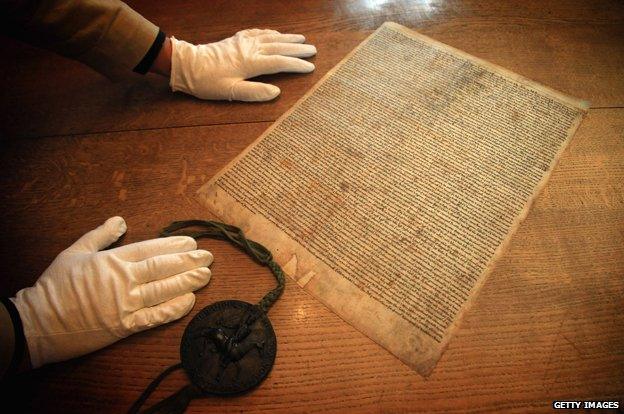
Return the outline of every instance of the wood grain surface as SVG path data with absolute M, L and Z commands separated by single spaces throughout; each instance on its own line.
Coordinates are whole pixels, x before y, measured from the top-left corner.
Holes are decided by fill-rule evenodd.
M 559 90 L 591 101 L 594 105 L 533 208 L 430 377 L 425 380 L 291 283 L 270 313 L 278 338 L 278 355 L 273 372 L 262 386 L 249 395 L 233 398 L 208 398 L 192 402 L 188 412 L 365 412 L 550 411 L 553 399 L 624 399 L 624 108 L 624 3 L 572 1 L 465 2 L 455 1 L 305 1 L 227 2 L 179 1 L 157 2 L 143 1 L 129 2 L 166 31 L 189 41 L 213 41 L 246 27 L 256 26 L 303 33 L 318 47 L 317 71 L 309 76 L 280 75 L 266 78 L 282 87 L 283 94 L 277 101 L 260 105 L 205 102 L 167 92 L 166 83 L 155 77 L 117 86 L 73 62 L 4 39 L 0 69 L 5 81 L 0 99 L 2 214 L 0 294 L 9 295 L 33 283 L 56 255 L 78 237 L 112 215 L 123 215 L 130 228 L 123 244 L 154 237 L 161 227 L 178 218 L 211 218 L 196 198 L 195 191 L 253 140 L 367 34 L 385 20 L 393 20 Z M 199 244 L 215 253 L 211 284 L 197 293 L 197 306 L 183 320 L 135 335 L 88 356 L 34 370 L 4 386 L 5 401 L 22 404 L 15 412 L 122 413 L 163 368 L 177 361 L 182 330 L 196 312 L 213 301 L 235 298 L 254 302 L 274 284 L 270 273 L 224 242 L 203 241 Z M 165 397 L 187 381 L 181 373 L 167 380 L 150 401 Z

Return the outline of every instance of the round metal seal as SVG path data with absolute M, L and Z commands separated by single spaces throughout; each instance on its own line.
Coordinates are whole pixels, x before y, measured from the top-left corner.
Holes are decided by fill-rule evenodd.
M 228 300 L 214 303 L 201 310 L 188 325 L 183 335 L 181 346 L 181 362 L 192 383 L 204 393 L 224 396 L 241 394 L 257 386 L 267 377 L 273 366 L 277 349 L 277 344 L 275 334 L 267 315 L 256 306 L 246 302 L 235 300 Z

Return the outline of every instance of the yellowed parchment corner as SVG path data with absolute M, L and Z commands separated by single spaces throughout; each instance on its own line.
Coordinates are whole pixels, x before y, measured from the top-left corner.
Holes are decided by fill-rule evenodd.
M 430 374 L 441 354 L 440 349 L 440 344 L 359 289 L 354 285 L 331 269 L 321 266 L 315 277 L 305 286 L 305 290 L 317 298 L 347 322 L 387 350 L 421 375 L 426 376 Z
M 492 72 L 499 74 L 507 79 L 515 82 L 569 106 L 585 111 L 591 107 L 589 101 L 580 99 L 560 92 L 509 70 L 503 67 L 482 59 L 422 34 L 414 30 L 394 22 L 387 21 L 381 26 L 401 33 L 411 38 L 423 41 L 440 50 L 445 51 L 463 59 L 466 59 Z

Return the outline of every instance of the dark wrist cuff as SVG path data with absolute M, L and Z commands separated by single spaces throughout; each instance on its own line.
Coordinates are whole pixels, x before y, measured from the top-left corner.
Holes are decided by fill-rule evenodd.
M 139 63 L 132 71 L 142 74 L 146 74 L 152 66 L 157 57 L 161 50 L 163 45 L 166 38 L 166 34 L 160 29 L 152 45 L 147 52 L 143 58 Z
M 0 298 L 0 302 L 4 305 L 8 312 L 11 319 L 14 331 L 15 344 L 12 358 L 9 366 L 3 378 L 8 378 L 16 373 L 25 356 L 26 344 L 23 327 L 19 313 L 13 302 L 8 298 Z

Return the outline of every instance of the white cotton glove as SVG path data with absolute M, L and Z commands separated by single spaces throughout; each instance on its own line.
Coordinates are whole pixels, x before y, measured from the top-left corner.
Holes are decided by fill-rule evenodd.
M 13 300 L 20 315 L 33 367 L 80 356 L 108 345 L 131 334 L 181 318 L 191 310 L 195 301 L 193 291 L 207 285 L 211 274 L 208 268 L 213 258 L 211 252 L 197 249 L 196 241 L 190 237 L 178 236 L 150 240 L 101 251 L 119 238 L 128 229 L 122 217 L 113 217 L 94 230 L 86 234 L 58 256 L 33 286 L 19 291 Z
M 316 49 L 313 45 L 301 44 L 306 40 L 302 34 L 282 34 L 273 30 L 250 29 L 241 31 L 231 37 L 219 42 L 201 45 L 194 45 L 171 37 L 172 47 L 172 56 L 170 84 L 173 91 L 182 91 L 202 99 L 254 101 L 268 101 L 280 95 L 280 89 L 274 85 L 244 80 L 261 75 L 285 72 L 310 73 L 315 67 L 312 63 L 299 59 L 316 55 Z

